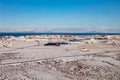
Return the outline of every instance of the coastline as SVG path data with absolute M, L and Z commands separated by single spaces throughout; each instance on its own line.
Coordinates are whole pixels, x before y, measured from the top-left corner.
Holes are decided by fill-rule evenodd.
M 20 36 L 33 35 L 120 35 L 120 33 L 69 33 L 57 32 L 53 32 L 49 33 L 45 32 L 0 32 L 0 36 Z

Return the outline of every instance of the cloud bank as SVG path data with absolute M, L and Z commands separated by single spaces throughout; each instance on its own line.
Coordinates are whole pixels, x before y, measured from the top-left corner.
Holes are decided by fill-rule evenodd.
M 37 28 L 33 27 L 24 27 L 26 28 L 22 27 L 18 27 L 20 28 L 0 28 L 0 32 L 66 32 L 79 33 L 84 33 L 89 32 L 87 33 L 91 32 L 95 32 L 106 33 L 120 33 L 120 28 L 116 27 L 117 28 L 103 27 L 95 27 L 97 28 L 93 27 L 87 27 L 83 28 L 85 27 L 81 28 L 43 28 L 45 27 L 41 28 L 35 27 Z

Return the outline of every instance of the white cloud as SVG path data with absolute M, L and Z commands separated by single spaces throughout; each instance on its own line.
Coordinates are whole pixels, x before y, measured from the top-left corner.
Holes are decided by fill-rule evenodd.
M 46 28 L 42 27 L 43 28 L 35 27 L 20 27 L 16 28 L 0 28 L 0 32 L 51 32 L 49 31 L 56 32 L 80 32 L 78 33 L 87 32 L 103 32 L 112 33 L 110 32 L 116 33 L 114 32 L 119 33 L 120 33 L 120 28 L 116 27 L 115 28 L 107 27 L 88 27 L 78 28 L 80 27 L 76 28 L 51 28 L 53 27 L 49 28 L 45 27 Z
M 22 27 L 14 28 L 16 27 L 12 28 L 0 28 L 0 32 L 42 32 L 50 30 L 47 28 L 42 28 L 30 27 Z
M 114 32 L 119 33 L 120 33 L 120 28 L 116 27 L 117 28 L 104 27 L 84 27 L 82 28 L 61 28 L 53 29 L 53 31 L 54 31 L 58 32 L 56 31 L 61 32 L 101 32 L 112 33 L 110 32 L 116 33 Z

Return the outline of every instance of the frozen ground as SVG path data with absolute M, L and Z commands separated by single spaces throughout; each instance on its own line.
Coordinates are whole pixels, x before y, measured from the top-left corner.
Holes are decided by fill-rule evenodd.
M 80 44 L 62 45 L 58 47 L 54 46 L 43 46 L 43 44 L 42 42 L 40 46 L 36 46 L 37 43 L 33 41 L 29 42 L 21 41 L 12 41 L 13 46 L 9 48 L 6 48 L 1 45 L 3 44 L 0 44 L 0 80 L 120 80 L 120 45 L 100 44 L 101 43 L 93 44 Z M 86 48 L 90 50 L 87 52 L 81 52 L 80 50 L 82 48 Z

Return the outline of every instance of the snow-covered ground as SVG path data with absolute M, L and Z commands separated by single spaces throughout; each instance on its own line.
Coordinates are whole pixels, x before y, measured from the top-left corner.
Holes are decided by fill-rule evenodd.
M 39 46 L 38 46 L 36 41 L 11 41 L 12 47 L 8 47 L 10 48 L 3 47 L 3 45 L 1 42 L 0 47 L 0 80 L 120 80 L 120 45 L 115 45 L 99 43 L 89 44 L 78 43 L 74 44 L 74 43 L 66 45 L 56 46 L 44 46 L 43 44 L 47 42 L 42 41 Z M 88 49 L 88 51 L 87 52 L 83 52 L 79 49 L 84 48 Z

